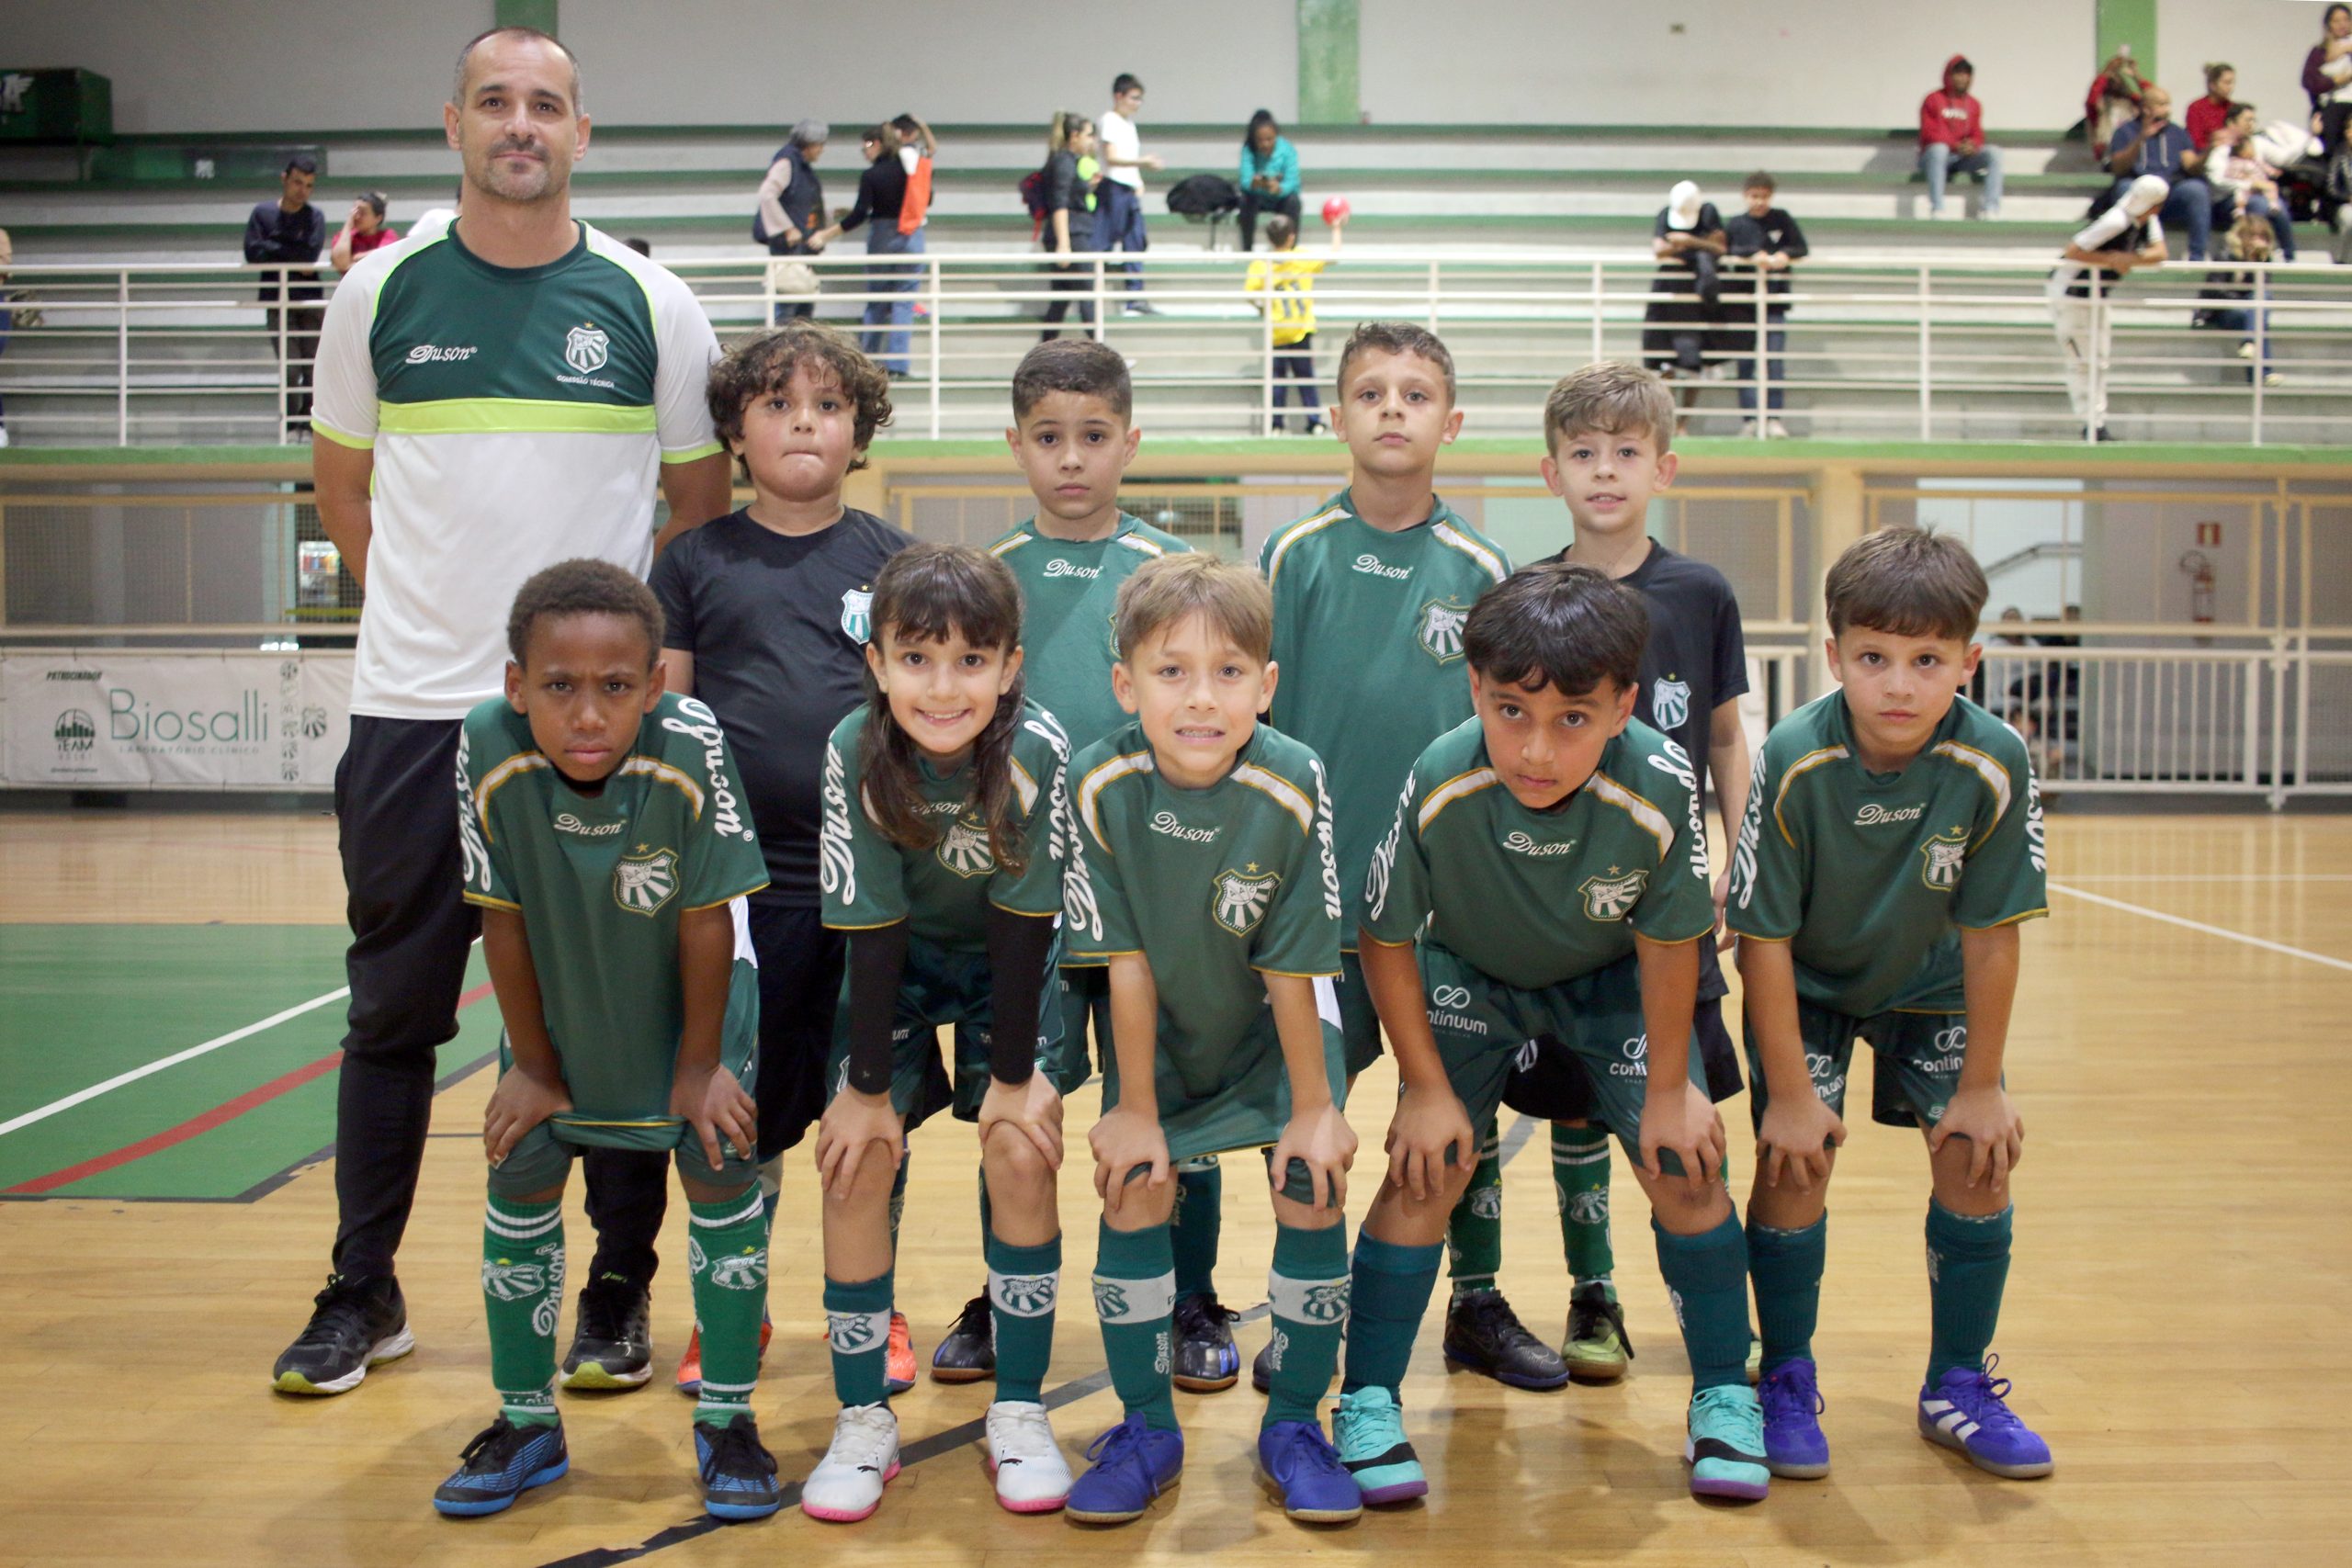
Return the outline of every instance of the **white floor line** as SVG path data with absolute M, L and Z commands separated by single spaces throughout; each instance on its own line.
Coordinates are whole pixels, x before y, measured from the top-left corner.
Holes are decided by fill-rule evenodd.
M 2223 928 L 2180 917 L 2053 882 L 2048 885 L 2051 891 L 2062 893 L 2087 901 L 2202 933 L 2352 973 L 2352 962 L 2274 942 Z
M 2068 879 L 2079 883 L 2327 883 L 2352 882 L 2352 874 L 2284 873 L 2271 874 L 2075 874 Z

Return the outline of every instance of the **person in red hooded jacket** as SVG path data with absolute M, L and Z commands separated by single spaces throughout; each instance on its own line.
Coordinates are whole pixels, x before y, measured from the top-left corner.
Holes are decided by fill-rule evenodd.
M 1973 66 L 1964 55 L 1954 54 L 1946 64 L 1941 88 L 1926 96 L 1920 107 L 1919 164 L 1928 186 L 1928 218 L 1942 219 L 1944 192 L 1951 174 L 1974 174 L 1983 187 L 1980 214 L 1987 219 L 1999 216 L 2002 194 L 2003 170 L 2001 150 L 1984 143 L 1981 103 L 1971 95 Z

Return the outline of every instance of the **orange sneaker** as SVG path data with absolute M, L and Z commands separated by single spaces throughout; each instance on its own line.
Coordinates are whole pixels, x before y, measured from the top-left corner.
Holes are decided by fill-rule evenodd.
M 676 1390 L 684 1396 L 698 1398 L 703 1380 L 699 1323 L 695 1325 L 687 1347 L 680 1360 L 676 1375 Z M 773 1336 L 773 1322 L 763 1311 L 757 1351 L 763 1362 Z

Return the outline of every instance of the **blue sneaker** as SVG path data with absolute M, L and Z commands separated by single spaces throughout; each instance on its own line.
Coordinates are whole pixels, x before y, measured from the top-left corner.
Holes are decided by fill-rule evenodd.
M 1064 1509 L 1069 1517 L 1088 1524 L 1124 1524 L 1142 1516 L 1155 1497 L 1180 1479 L 1184 1458 L 1182 1433 L 1148 1428 L 1141 1414 L 1134 1414 L 1099 1436 L 1087 1450 L 1090 1468 L 1070 1488 Z
M 1262 1478 L 1278 1495 L 1288 1518 L 1311 1523 L 1347 1523 L 1360 1517 L 1364 1498 L 1357 1482 L 1327 1438 L 1318 1421 L 1275 1422 L 1261 1430 L 1256 1452 Z
M 781 1508 L 776 1461 L 760 1441 L 754 1418 L 748 1414 L 737 1414 L 724 1427 L 713 1422 L 696 1422 L 694 1429 L 698 1469 L 708 1515 L 725 1520 L 746 1520 L 772 1516 Z
M 1758 1389 L 1762 1414 L 1764 1451 L 1772 1474 L 1781 1478 L 1815 1479 L 1826 1477 L 1829 1470 L 1828 1445 L 1816 1418 L 1825 1406 L 1817 1387 L 1815 1364 L 1808 1359 L 1794 1359 L 1762 1377 Z
M 1998 1359 L 1992 1357 L 1979 1369 L 1951 1368 L 1933 1386 L 1923 1386 L 1917 1409 L 1920 1434 L 1930 1441 L 1962 1452 L 1976 1467 L 2004 1478 L 2027 1479 L 2047 1476 L 2054 1467 L 2049 1446 L 2006 1406 L 2005 1399 L 2011 1387 L 2010 1381 L 1991 1376 Z
M 1767 1497 L 1770 1474 L 1764 1453 L 1762 1417 L 1757 1392 L 1742 1383 L 1696 1391 L 1690 1405 L 1685 1460 L 1690 1466 L 1690 1489 L 1693 1495 L 1756 1501 Z
M 462 1450 L 460 1467 L 435 1492 L 433 1502 L 437 1512 L 453 1517 L 476 1517 L 507 1509 L 524 1491 L 560 1479 L 569 1470 L 568 1451 L 560 1425 L 516 1427 L 503 1415 L 489 1427 L 478 1434 Z
M 1425 1472 L 1406 1434 L 1400 1410 L 1386 1388 L 1374 1386 L 1342 1394 L 1333 1415 L 1334 1445 L 1345 1468 L 1354 1476 L 1364 1504 L 1383 1506 L 1425 1496 L 1429 1489 Z

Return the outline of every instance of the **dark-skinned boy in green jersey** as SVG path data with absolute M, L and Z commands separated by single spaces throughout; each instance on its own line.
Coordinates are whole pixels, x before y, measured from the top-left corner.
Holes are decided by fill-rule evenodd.
M 2019 963 L 2019 922 L 2046 914 L 2046 856 L 2037 786 L 2025 741 L 1996 717 L 1962 696 L 1981 656 L 1973 638 L 1987 592 L 1984 576 L 1958 540 L 1914 529 L 1891 527 L 1852 544 L 1827 573 L 1828 661 L 1841 685 L 1776 725 L 1758 757 L 1734 863 L 1727 922 L 1738 935 L 1758 1160 L 1749 1207 L 1749 1249 L 1762 1342 L 1766 1450 L 1775 1474 L 1810 1478 L 1828 1473 L 1813 1348 L 1826 1249 L 1826 1190 L 1847 1131 L 1840 1115 L 1856 1037 L 1873 1048 L 1873 1119 L 1923 1131 L 1933 1177 L 1926 1228 L 1933 1336 L 1917 1416 L 1920 1434 L 1999 1476 L 2031 1479 L 2053 1469 L 2049 1446 L 2011 1412 L 1989 1356 L 2008 1269 L 2013 1215 L 2009 1177 L 2021 1154 L 2023 1128 L 2002 1072 Z
M 1430 743 L 1411 770 L 1363 888 L 1360 948 L 1367 984 L 1398 1064 L 1402 1089 L 1386 1140 L 1388 1170 L 1354 1250 L 1347 1363 L 1335 1427 L 1340 1452 L 1370 1502 L 1405 1501 L 1428 1490 L 1401 1419 L 1400 1384 L 1435 1278 L 1448 1219 L 1477 1161 L 1476 1128 L 1487 1124 L 1511 1072 L 1543 1038 L 1573 1054 L 1595 1085 L 1598 1117 L 1624 1145 L 1652 1205 L 1657 1249 L 1694 1374 L 1686 1456 L 1693 1495 L 1754 1500 L 1767 1490 L 1757 1397 L 1744 1377 L 1747 1331 L 1746 1243 L 1722 1176 L 1724 1131 L 1705 1089 L 1692 1026 L 1702 944 L 1714 924 L 1690 763 L 1679 746 L 1631 716 L 1648 622 L 1641 594 L 1587 566 L 1552 563 L 1525 569 L 1478 600 L 1463 632 L 1477 716 Z

